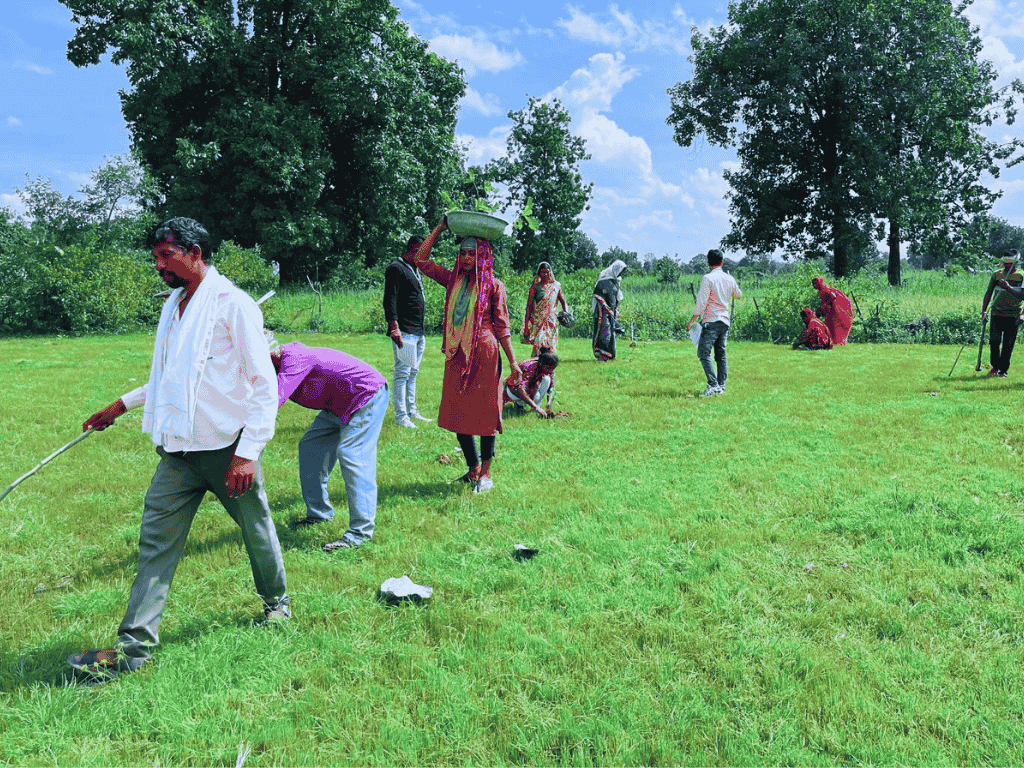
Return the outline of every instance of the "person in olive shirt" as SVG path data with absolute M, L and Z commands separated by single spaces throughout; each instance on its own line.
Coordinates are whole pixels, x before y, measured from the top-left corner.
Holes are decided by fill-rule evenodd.
M 399 426 L 413 429 L 416 425 L 411 420 L 432 421 L 419 413 L 416 403 L 416 381 L 420 362 L 425 350 L 425 300 L 421 274 L 414 261 L 416 251 L 423 238 L 414 234 L 408 241 L 405 254 L 388 266 L 385 272 L 383 307 L 388 328 L 388 336 L 392 339 L 394 358 L 393 381 L 393 401 L 395 420 Z
M 1002 261 L 1002 268 L 992 275 L 983 301 L 982 312 L 982 321 L 986 319 L 988 309 L 991 301 L 990 336 L 990 361 L 991 369 L 988 375 L 1006 377 L 1020 324 L 1024 321 L 1021 315 L 1021 305 L 1024 298 L 1024 291 L 1021 287 L 1024 282 L 1024 275 L 1016 270 L 1019 254 L 1015 249 L 1007 252 Z

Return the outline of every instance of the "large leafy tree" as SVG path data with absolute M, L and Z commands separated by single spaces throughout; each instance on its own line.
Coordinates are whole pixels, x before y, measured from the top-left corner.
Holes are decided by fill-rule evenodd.
M 206 222 L 215 238 L 229 238 L 244 246 L 262 245 L 264 254 L 281 262 L 284 279 L 325 274 L 348 258 L 369 266 L 388 255 L 397 233 L 414 228 L 418 215 L 433 219 L 442 207 L 435 190 L 449 186 L 460 165 L 453 143 L 457 101 L 466 88 L 458 67 L 428 52 L 424 42 L 411 35 L 388 0 L 179 0 L 169 3 L 140 0 L 60 0 L 73 11 L 78 28 L 68 47 L 68 59 L 78 66 L 94 64 L 110 49 L 114 64 L 126 63 L 131 89 L 122 94 L 122 107 L 136 150 L 160 187 L 154 204 L 163 212 L 191 216 Z
M 689 147 L 701 134 L 718 146 L 737 145 L 741 169 L 727 172 L 733 223 L 723 245 L 762 253 L 781 248 L 789 253 L 817 257 L 831 250 L 835 273 L 846 275 L 850 259 L 881 235 L 880 223 L 889 222 L 890 282 L 899 283 L 899 241 L 917 242 L 942 236 L 990 206 L 995 196 L 978 181 L 985 171 L 998 175 L 998 161 L 1011 157 L 1020 142 L 1001 145 L 986 139 L 979 128 L 994 123 L 1001 110 L 1013 122 L 1013 93 L 1022 89 L 1017 81 L 1005 92 L 994 89 L 995 72 L 989 63 L 979 60 L 980 40 L 962 14 L 967 4 L 938 0 L 741 0 L 730 4 L 728 25 L 692 35 L 694 78 L 671 88 L 672 110 L 668 119 L 678 144 Z
M 565 271 L 574 267 L 574 251 L 581 213 L 588 208 L 593 184 L 585 184 L 579 170 L 579 162 L 590 159 L 585 149 L 585 140 L 571 133 L 569 113 L 556 98 L 549 103 L 531 97 L 528 106 L 521 110 L 507 113 L 513 124 L 507 140 L 507 156 L 495 162 L 493 175 L 507 186 L 510 204 L 521 210 L 532 200 L 532 213 L 539 225 L 539 232 L 525 226 L 515 230 L 516 245 L 511 261 L 516 270 L 533 269 L 541 261 L 552 261 L 556 270 Z

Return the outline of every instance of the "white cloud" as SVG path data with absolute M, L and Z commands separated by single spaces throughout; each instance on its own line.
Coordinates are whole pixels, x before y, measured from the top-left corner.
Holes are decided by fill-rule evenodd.
M 22 121 L 16 117 L 12 116 L 8 116 L 6 123 L 8 127 L 16 127 L 22 125 Z
M 568 105 L 593 109 L 599 111 L 609 111 L 613 97 L 619 93 L 625 85 L 639 74 L 639 70 L 625 67 L 625 56 L 621 53 L 613 54 L 601 53 L 590 57 L 587 68 L 578 68 L 566 83 L 552 91 L 549 96 L 558 98 Z
M 639 70 L 627 67 L 624 54 L 601 53 L 590 57 L 587 67 L 576 70 L 567 82 L 550 92 L 544 99 L 559 98 L 573 116 L 577 135 L 586 140 L 586 150 L 592 157 L 592 161 L 603 164 L 625 163 L 635 169 L 644 188 L 644 195 L 655 193 L 671 196 L 678 194 L 682 190 L 677 186 L 665 183 L 654 173 L 651 151 L 644 138 L 630 135 L 602 112 L 610 111 L 613 98 L 619 94 L 625 85 L 639 74 Z
M 993 36 L 986 36 L 983 40 L 983 46 L 980 57 L 992 62 L 999 76 L 1000 81 L 1007 81 L 1021 76 L 1024 72 L 1024 60 L 1018 61 L 1001 38 Z
M 632 206 L 640 206 L 646 204 L 646 199 L 641 197 L 625 197 L 619 194 L 615 189 L 606 187 L 596 187 L 593 191 L 593 199 L 602 203 L 606 198 L 612 207 L 621 208 Z
M 1021 15 L 1018 2 L 1005 3 L 1000 0 L 975 0 L 964 13 L 970 22 L 978 26 L 983 36 L 1016 37 L 1024 37 L 1024 30 L 1020 21 Z
M 627 220 L 625 223 L 631 230 L 636 230 L 642 228 L 658 227 L 674 232 L 676 228 L 673 224 L 673 215 L 671 210 L 664 210 L 662 211 L 652 211 L 650 214 Z
M 1024 179 L 1017 179 L 1019 180 L 1006 181 L 990 184 L 992 188 L 1002 191 L 1004 200 L 1007 197 L 1018 193 L 1024 191 Z
M 482 95 L 474 89 L 467 87 L 466 93 L 459 104 L 465 108 L 474 110 L 486 116 L 496 116 L 502 114 L 503 110 L 498 97 L 493 94 Z
M 481 35 L 474 38 L 458 35 L 440 35 L 429 40 L 429 46 L 433 51 L 447 59 L 457 61 L 471 77 L 481 71 L 499 72 L 517 65 L 524 59 L 518 51 L 511 53 L 503 51 Z
M 512 126 L 505 125 L 494 128 L 486 137 L 477 137 L 469 135 L 456 135 L 456 142 L 466 147 L 467 165 L 481 165 L 506 154 L 507 145 L 506 140 Z
M 725 221 L 729 221 L 729 214 L 727 206 L 721 205 L 705 204 L 705 211 L 713 217 Z
M 24 204 L 19 196 L 15 194 L 0 193 L 0 207 L 8 207 L 19 213 L 25 213 L 25 208 Z
M 688 180 L 691 186 L 703 193 L 719 199 L 724 199 L 730 188 L 728 184 L 720 173 L 713 172 L 706 168 L 699 168 L 695 174 L 691 174 Z
M 587 13 L 571 4 L 568 8 L 570 19 L 558 19 L 555 23 L 572 38 L 607 46 L 642 51 L 652 48 L 668 49 L 680 54 L 687 54 L 690 24 L 684 13 L 674 13 L 673 23 L 667 24 L 662 20 L 636 21 L 630 12 L 621 12 L 617 5 L 611 5 L 606 16 L 600 19 L 595 15 Z
M 83 185 L 90 183 L 92 180 L 92 175 L 87 173 L 72 172 L 68 172 L 67 177 L 72 181 L 78 184 Z
M 48 75 L 53 74 L 53 71 L 49 69 L 33 63 L 25 61 L 17 61 L 14 66 L 17 68 L 43 75 Z

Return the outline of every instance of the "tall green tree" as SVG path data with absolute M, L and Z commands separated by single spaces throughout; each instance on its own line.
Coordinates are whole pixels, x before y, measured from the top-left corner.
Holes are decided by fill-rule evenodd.
M 38 177 L 33 181 L 27 173 L 25 186 L 15 190 L 25 207 L 24 221 L 32 240 L 41 244 L 51 244 L 62 246 L 83 244 L 87 243 L 86 229 L 88 222 L 88 214 L 84 202 L 70 195 L 65 197 L 62 193 L 52 188 L 50 179 Z
M 574 237 L 572 250 L 570 255 L 572 262 L 570 268 L 573 272 L 582 269 L 591 269 L 599 267 L 598 247 L 590 237 L 584 232 L 577 230 Z
M 539 232 L 527 227 L 515 230 L 516 246 L 513 256 L 513 267 L 518 270 L 532 269 L 541 261 L 552 261 L 555 268 L 563 272 L 572 268 L 575 239 L 582 212 L 588 209 L 593 185 L 584 183 L 578 163 L 591 158 L 585 149 L 585 140 L 571 133 L 569 113 L 556 98 L 549 103 L 531 97 L 525 109 L 507 113 L 514 123 L 507 140 L 507 156 L 493 164 L 497 170 L 496 177 L 507 186 L 510 205 L 522 210 L 531 199 L 533 214 L 539 224 Z
M 862 252 L 881 234 L 879 221 L 890 223 L 890 281 L 899 282 L 899 241 L 922 241 L 962 225 L 963 217 L 988 208 L 995 197 L 978 182 L 982 172 L 998 173 L 997 162 L 1010 158 L 1020 144 L 997 145 L 980 132 L 1003 112 L 1012 123 L 1014 94 L 1022 90 L 1019 81 L 1001 92 L 994 88 L 995 73 L 990 64 L 979 60 L 980 41 L 962 14 L 969 3 L 929 0 L 740 0 L 729 5 L 729 24 L 692 36 L 694 77 L 669 89 L 673 108 L 668 119 L 678 144 L 689 147 L 701 134 L 719 147 L 737 144 L 741 169 L 727 172 L 733 226 L 722 244 L 767 254 L 777 249 L 814 258 L 831 251 L 836 275 L 846 275 L 852 255 Z
M 628 251 L 616 245 L 611 247 L 600 256 L 600 268 L 603 269 L 611 265 L 615 260 L 622 260 L 633 274 L 639 274 L 643 267 L 636 251 Z
M 442 206 L 436 190 L 449 186 L 460 165 L 453 143 L 457 102 L 466 87 L 459 68 L 435 55 L 398 20 L 398 11 L 386 0 L 180 0 L 172 4 L 114 0 L 61 0 L 73 13 L 78 28 L 68 47 L 68 59 L 78 66 L 95 65 L 108 50 L 115 64 L 126 63 L 131 88 L 122 94 L 122 107 L 137 154 L 149 168 L 159 187 L 154 204 L 163 212 L 196 217 L 208 225 L 216 239 L 231 239 L 243 246 L 261 245 L 263 254 L 280 262 L 284 280 L 326 274 L 347 260 L 368 266 L 389 255 L 395 234 L 417 228 L 417 216 L 433 220 Z

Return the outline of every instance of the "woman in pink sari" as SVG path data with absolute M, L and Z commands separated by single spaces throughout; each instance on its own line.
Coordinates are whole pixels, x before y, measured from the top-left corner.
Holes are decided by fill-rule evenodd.
M 568 310 L 559 282 L 554 279 L 551 267 L 548 262 L 541 262 L 529 291 L 528 301 L 523 325 L 522 338 L 524 343 L 532 343 L 533 347 L 532 357 L 538 357 L 541 348 L 546 347 L 552 352 L 557 352 L 558 333 L 557 306 L 560 302 L 563 312 Z
M 854 317 L 852 304 L 849 298 L 841 291 L 826 284 L 823 278 L 819 276 L 813 279 L 812 285 L 818 292 L 825 324 L 834 345 L 846 345 Z

